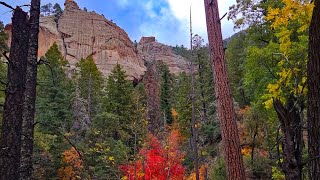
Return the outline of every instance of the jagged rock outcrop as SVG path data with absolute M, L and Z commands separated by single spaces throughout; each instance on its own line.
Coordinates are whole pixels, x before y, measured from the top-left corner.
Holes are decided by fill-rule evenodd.
M 161 61 L 168 65 L 170 72 L 176 74 L 180 73 L 184 71 L 188 72 L 188 65 L 186 59 L 185 59 L 181 56 L 176 54 L 171 47 L 160 43 L 155 40 L 155 37 L 143 37 L 138 44 L 138 53 L 139 57 L 145 61 L 150 62 L 157 61 Z
M 149 62 L 154 60 L 157 61 L 162 61 L 168 65 L 171 72 L 176 73 L 187 70 L 187 65 L 185 60 L 180 56 L 176 55 L 170 47 L 157 42 L 154 37 L 143 37 L 137 47 L 129 38 L 128 34 L 114 23 L 108 20 L 102 15 L 92 12 L 88 12 L 80 9 L 76 2 L 72 0 L 65 0 L 65 10 L 57 21 L 54 16 L 40 17 L 39 50 L 39 57 L 43 56 L 52 45 L 56 42 L 64 56 L 69 62 L 71 70 L 81 58 L 86 58 L 91 55 L 95 61 L 99 69 L 104 75 L 108 75 L 117 63 L 123 66 L 130 79 L 141 79 L 146 70 L 145 61 Z M 7 25 L 5 29 L 9 34 L 9 38 L 8 45 L 11 41 L 11 25 Z

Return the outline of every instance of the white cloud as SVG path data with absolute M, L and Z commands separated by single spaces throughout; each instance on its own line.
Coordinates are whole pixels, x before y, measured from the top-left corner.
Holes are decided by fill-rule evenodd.
M 129 3 L 129 1 L 127 0 L 117 0 L 118 5 L 123 8 L 127 6 Z
M 204 38 L 205 39 L 207 39 L 206 21 L 205 17 L 204 2 L 203 0 L 167 0 L 167 3 L 168 2 L 173 15 L 181 22 L 181 29 L 184 29 L 185 31 L 189 31 L 190 8 L 190 4 L 192 7 L 192 22 L 193 30 L 194 34 L 198 34 Z M 226 18 L 222 20 L 222 25 L 223 37 L 225 38 L 230 36 L 234 33 L 233 30 L 233 23 Z M 229 6 L 236 3 L 235 0 L 218 0 L 219 6 L 220 16 L 223 16 L 227 11 L 228 13 Z

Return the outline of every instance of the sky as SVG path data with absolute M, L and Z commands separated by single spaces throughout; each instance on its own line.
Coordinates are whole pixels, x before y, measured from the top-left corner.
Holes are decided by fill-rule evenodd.
M 189 20 L 190 4 L 192 7 L 192 13 L 193 33 L 198 34 L 205 39 L 207 43 L 207 37 L 205 15 L 203 0 L 75 0 L 81 8 L 85 7 L 90 11 L 94 11 L 99 14 L 103 14 L 107 19 L 111 20 L 127 32 L 132 41 L 136 40 L 139 41 L 142 36 L 155 36 L 158 42 L 174 46 L 179 45 L 189 46 Z M 223 38 L 229 37 L 235 33 L 233 29 L 233 23 L 225 18 L 222 21 L 222 26 Z M 231 5 L 236 3 L 236 0 L 218 0 L 219 4 L 220 16 L 223 16 L 228 10 Z M 10 23 L 10 19 L 12 14 L 8 8 L 0 6 L 0 20 L 4 22 L 4 24 Z M 30 0 L 5 0 L 6 3 L 12 6 L 21 5 L 30 3 Z M 42 5 L 49 3 L 59 3 L 63 8 L 64 1 L 66 0 L 42 0 Z

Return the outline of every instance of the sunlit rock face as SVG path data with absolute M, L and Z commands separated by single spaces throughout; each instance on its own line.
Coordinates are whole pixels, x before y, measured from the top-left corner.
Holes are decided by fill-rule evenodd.
M 185 71 L 188 72 L 188 65 L 186 59 L 185 59 L 181 56 L 176 54 L 171 47 L 160 43 L 155 40 L 155 37 L 142 37 L 137 47 L 140 58 L 148 62 L 157 61 L 161 61 L 166 64 L 167 64 L 171 73 L 176 74 L 180 73 Z
M 128 79 L 140 79 L 146 72 L 145 61 L 162 61 L 168 65 L 171 73 L 178 73 L 187 70 L 187 64 L 184 58 L 175 54 L 172 48 L 163 44 L 156 42 L 155 37 L 143 37 L 137 46 L 131 41 L 126 32 L 111 21 L 107 20 L 105 17 L 94 12 L 88 12 L 80 9 L 76 2 L 72 0 L 65 0 L 65 11 L 58 20 L 53 16 L 40 17 L 39 50 L 39 57 L 43 56 L 52 45 L 56 42 L 65 58 L 68 60 L 71 69 L 75 68 L 75 65 L 82 59 L 92 56 L 101 72 L 105 75 L 109 75 L 114 66 L 118 63 L 123 66 L 128 75 Z M 6 25 L 5 30 L 9 35 L 8 46 L 11 42 L 11 25 Z
M 87 12 L 80 9 L 74 1 L 66 1 L 65 6 L 65 10 L 58 22 L 58 30 L 60 33 L 63 40 L 64 47 L 63 51 L 67 60 L 69 61 L 71 65 L 75 65 L 81 58 L 85 58 L 92 55 L 99 69 L 103 74 L 108 75 L 117 63 L 121 64 L 124 68 L 129 76 L 138 78 L 143 75 L 146 69 L 142 60 L 138 58 L 133 45 L 126 32 L 116 25 L 101 15 L 91 12 Z
M 61 44 L 62 40 L 61 41 L 60 35 L 57 29 L 56 24 L 56 23 L 53 16 L 49 16 L 45 17 L 41 17 L 40 20 L 40 25 L 39 42 L 39 46 L 38 55 L 39 57 L 43 56 L 52 45 L 56 42 L 59 44 Z M 9 38 L 7 43 L 8 45 L 8 47 L 10 47 L 11 41 L 11 28 L 12 28 L 11 24 L 7 24 L 5 28 L 5 32 L 7 32 Z

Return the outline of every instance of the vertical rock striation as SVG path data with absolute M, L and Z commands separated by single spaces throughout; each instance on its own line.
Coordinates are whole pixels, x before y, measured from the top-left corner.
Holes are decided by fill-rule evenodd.
M 162 61 L 168 65 L 171 72 L 176 74 L 187 70 L 187 63 L 184 58 L 174 53 L 172 48 L 163 44 L 156 42 L 155 37 L 143 37 L 137 46 L 131 41 L 126 32 L 111 21 L 107 20 L 105 17 L 94 12 L 88 12 L 80 9 L 76 2 L 72 0 L 65 0 L 65 10 L 56 23 L 54 16 L 41 17 L 40 20 L 39 47 L 38 56 L 43 56 L 52 45 L 56 42 L 64 56 L 69 63 L 71 68 L 74 68 L 78 61 L 92 55 L 100 71 L 105 75 L 109 75 L 114 66 L 118 63 L 123 66 L 130 79 L 140 79 L 145 74 L 146 68 L 143 61 L 149 62 L 154 61 Z M 9 23 L 4 30 L 9 34 L 8 44 L 10 45 L 11 41 L 11 26 Z

